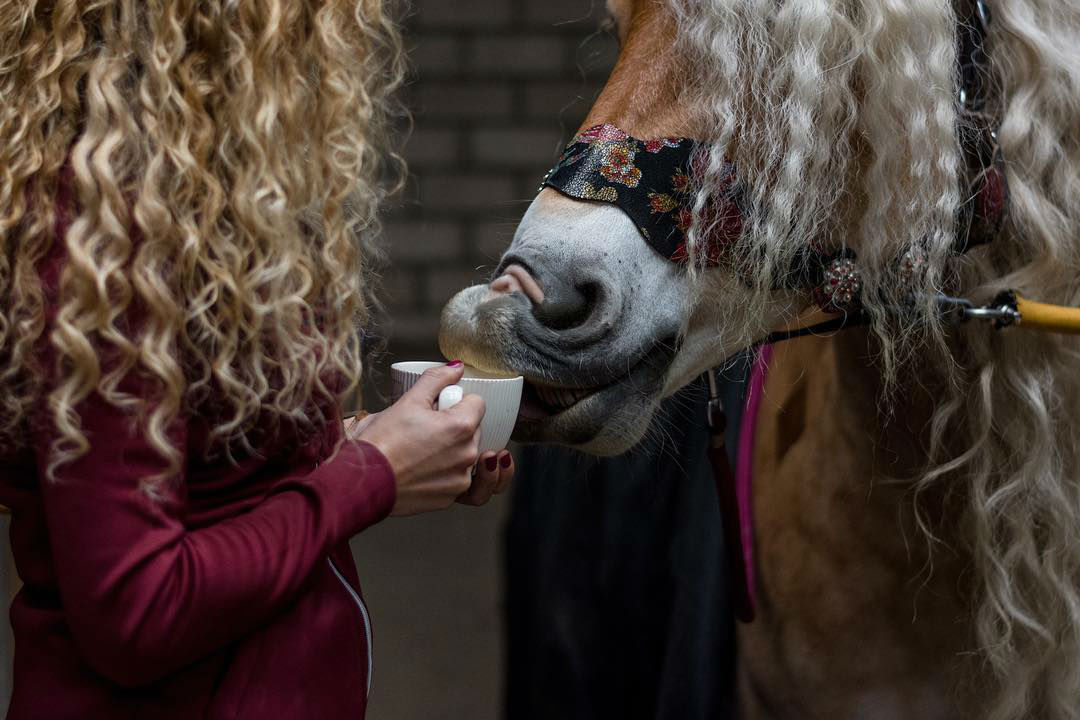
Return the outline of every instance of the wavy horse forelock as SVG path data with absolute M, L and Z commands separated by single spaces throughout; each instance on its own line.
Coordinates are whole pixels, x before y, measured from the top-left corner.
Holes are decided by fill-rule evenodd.
M 1080 445 L 1075 418 L 1080 416 L 1079 352 L 1074 338 L 944 327 L 929 301 L 901 323 L 887 312 L 900 293 L 894 260 L 916 244 L 928 251 L 929 269 L 918 288 L 928 297 L 943 287 L 959 288 L 971 297 L 986 298 L 1005 287 L 1065 305 L 1080 305 L 1080 4 L 1074 0 L 997 0 L 989 40 L 993 84 L 988 111 L 997 114 L 1011 192 L 1010 218 L 999 240 L 960 257 L 953 255 L 962 170 L 956 64 L 956 22 L 968 3 L 943 0 L 787 0 L 671 0 L 691 78 L 689 106 L 702 109 L 713 153 L 697 199 L 699 212 L 715 188 L 722 158 L 733 158 L 747 187 L 749 221 L 737 253 L 753 259 L 759 302 L 765 303 L 771 277 L 810 242 L 854 248 L 867 267 L 865 301 L 873 317 L 887 386 L 906 376 L 904 366 L 945 375 L 948 391 L 933 411 L 929 460 L 922 476 L 912 479 L 917 489 L 943 488 L 964 501 L 961 537 L 974 561 L 976 642 L 999 689 L 990 718 L 1080 718 Z M 698 238 L 708 231 L 699 218 L 694 230 Z

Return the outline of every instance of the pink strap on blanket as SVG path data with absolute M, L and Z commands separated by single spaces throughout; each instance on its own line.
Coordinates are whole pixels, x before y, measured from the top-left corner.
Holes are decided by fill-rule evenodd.
M 756 576 L 754 558 L 754 529 L 752 495 L 753 467 L 753 453 L 758 415 L 773 349 L 771 345 L 764 345 L 759 349 L 754 360 L 749 379 L 746 401 L 741 418 L 736 459 L 735 480 L 740 532 L 746 588 L 751 607 L 756 607 Z

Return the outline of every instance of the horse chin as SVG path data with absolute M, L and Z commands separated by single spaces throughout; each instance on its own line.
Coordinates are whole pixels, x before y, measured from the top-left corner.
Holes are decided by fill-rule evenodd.
M 674 336 L 646 343 L 648 349 L 635 357 L 597 359 L 596 367 L 621 368 L 620 372 L 582 372 L 548 358 L 531 336 L 535 331 L 519 319 L 528 306 L 525 299 L 517 295 L 494 295 L 484 286 L 476 286 L 460 292 L 444 309 L 440 334 L 440 348 L 446 357 L 463 360 L 467 364 L 489 373 L 522 375 L 526 381 L 513 439 L 518 442 L 564 445 L 595 455 L 614 456 L 632 448 L 645 434 L 665 389 L 667 375 L 678 352 Z
M 658 393 L 623 392 L 623 387 L 614 387 L 593 394 L 565 410 L 545 417 L 535 418 L 520 416 L 512 437 L 516 442 L 561 445 L 568 446 L 596 456 L 615 456 L 632 448 L 646 433 L 657 405 Z
M 649 428 L 653 414 L 662 396 L 665 374 L 674 354 L 664 345 L 658 345 L 655 350 L 636 360 L 628 359 L 629 373 L 605 385 L 589 388 L 553 384 L 549 378 L 536 378 L 526 368 L 520 371 L 526 379 L 521 408 L 513 437 L 518 442 L 566 445 L 594 455 L 611 456 L 626 452 L 641 439 Z

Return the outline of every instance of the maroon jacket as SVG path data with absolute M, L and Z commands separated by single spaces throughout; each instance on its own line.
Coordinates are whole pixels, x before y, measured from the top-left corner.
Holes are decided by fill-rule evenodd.
M 341 441 L 340 423 L 332 423 L 323 435 L 301 443 L 295 433 L 279 432 L 264 446 L 273 449 L 263 456 L 205 459 L 210 423 L 202 416 L 184 417 L 171 434 L 185 452 L 183 482 L 163 501 L 151 501 L 139 488 L 140 479 L 162 470 L 163 463 L 129 413 L 114 408 L 95 393 L 78 408 L 91 450 L 59 470 L 56 483 L 44 479 L 45 454 L 55 436 L 43 408 L 33 433 L 33 449 L 15 457 L 0 457 L 0 503 L 12 508 L 11 542 L 23 588 L 10 608 L 15 640 L 14 690 L 8 720 L 102 720 L 194 718 L 364 718 L 371 673 L 371 632 L 347 540 L 388 515 L 396 497 L 393 473 L 384 456 L 370 444 Z M 139 394 L 139 381 L 133 376 L 124 379 L 121 390 Z

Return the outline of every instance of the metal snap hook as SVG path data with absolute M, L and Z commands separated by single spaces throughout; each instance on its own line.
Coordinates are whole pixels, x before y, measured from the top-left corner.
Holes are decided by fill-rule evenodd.
M 999 329 L 1013 325 L 1019 322 L 1021 318 L 1020 314 L 1013 301 L 1005 294 L 999 295 L 990 304 L 983 306 L 976 306 L 970 301 L 964 298 L 953 297 L 940 293 L 937 299 L 943 320 L 951 324 L 959 325 L 973 319 L 993 322 L 995 327 Z
M 982 26 L 984 31 L 988 31 L 992 22 L 992 12 L 988 3 L 983 0 L 976 0 L 975 9 L 976 16 Z

